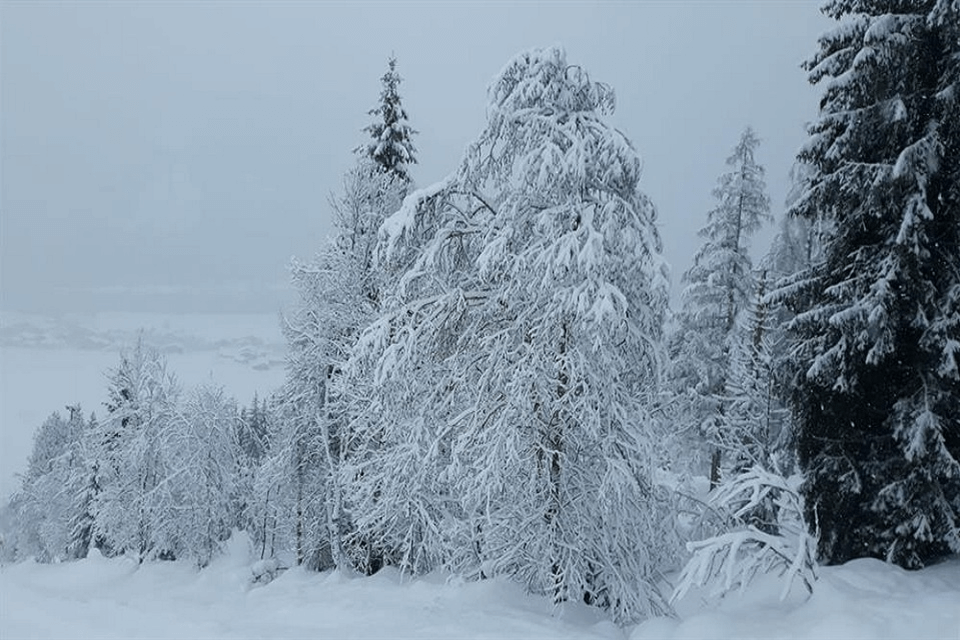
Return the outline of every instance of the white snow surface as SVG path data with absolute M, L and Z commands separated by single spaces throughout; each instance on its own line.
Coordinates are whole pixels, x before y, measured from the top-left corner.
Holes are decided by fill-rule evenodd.
M 3 568 L 0 577 L 0 639 L 9 640 L 24 638 L 124 639 L 153 638 L 565 638 L 623 638 L 621 630 L 582 604 L 554 617 L 548 600 L 524 595 L 520 587 L 501 580 L 467 584 L 454 583 L 439 575 L 411 581 L 388 569 L 368 578 L 290 569 L 268 585 L 251 585 L 252 563 L 244 535 L 234 536 L 228 553 L 200 572 L 185 563 L 171 562 L 138 565 L 127 559 L 105 559 L 96 553 L 82 561 L 52 565 L 27 562 Z
M 240 533 L 231 540 L 227 553 L 199 572 L 188 563 L 167 562 L 139 565 L 125 558 L 105 559 L 95 551 L 86 560 L 47 565 L 25 562 L 0 568 L 0 638 L 7 640 L 34 638 L 474 638 L 644 639 L 649 638 L 836 638 L 960 639 L 960 558 L 918 572 L 908 572 L 875 560 L 858 560 L 839 567 L 824 568 L 814 596 L 798 593 L 781 603 L 773 580 L 762 580 L 741 593 L 729 595 L 720 603 L 692 594 L 679 604 L 680 619 L 657 618 L 625 630 L 615 626 L 594 609 L 574 603 L 555 610 L 548 599 L 523 594 L 520 587 L 499 579 L 467 584 L 438 575 L 412 580 L 387 569 L 370 578 L 329 572 L 317 574 L 291 568 L 266 586 L 252 583 L 255 560 L 246 537 Z
M 679 620 L 661 618 L 644 622 L 633 630 L 629 640 L 697 638 L 702 639 L 855 639 L 960 639 L 960 558 L 953 558 L 940 564 L 912 572 L 875 559 L 858 559 L 839 566 L 821 568 L 812 596 L 796 584 L 786 601 L 780 601 L 781 584 L 775 575 L 762 576 L 742 593 L 735 591 L 718 602 L 692 593 L 677 605 Z

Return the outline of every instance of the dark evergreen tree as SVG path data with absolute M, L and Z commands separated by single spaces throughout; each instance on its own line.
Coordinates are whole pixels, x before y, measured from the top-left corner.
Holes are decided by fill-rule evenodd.
M 820 528 L 820 559 L 832 564 L 863 556 L 883 558 L 906 567 L 920 567 L 946 552 L 960 552 L 960 196 L 960 4 L 954 0 L 832 0 L 823 10 L 841 24 L 820 39 L 820 49 L 806 64 L 812 82 L 825 84 L 819 119 L 810 128 L 810 138 L 799 158 L 813 168 L 806 190 L 791 213 L 813 221 L 823 216 L 833 229 L 825 241 L 822 259 L 781 290 L 782 298 L 799 314 L 791 325 L 795 337 L 793 394 L 799 463 L 805 474 L 804 492 L 809 523 Z
M 417 162 L 415 156 L 416 150 L 411 139 L 417 132 L 408 124 L 408 116 L 402 105 L 402 101 L 398 91 L 402 78 L 396 70 L 397 59 L 392 55 L 388 62 L 388 71 L 381 77 L 382 87 L 380 98 L 380 104 L 368 112 L 377 119 L 363 130 L 373 139 L 364 146 L 359 147 L 357 151 L 367 156 L 384 171 L 391 173 L 410 183 L 409 166 Z
M 256 392 L 249 408 L 245 407 L 241 410 L 240 417 L 237 423 L 237 438 L 240 449 L 245 459 L 249 460 L 250 467 L 254 468 L 259 465 L 262 459 L 267 452 L 270 412 L 265 398 L 261 400 Z

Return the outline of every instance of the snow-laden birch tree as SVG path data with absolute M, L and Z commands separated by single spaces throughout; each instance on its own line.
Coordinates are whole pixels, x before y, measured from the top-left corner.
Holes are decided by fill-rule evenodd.
M 170 557 L 193 560 L 200 567 L 206 566 L 217 553 L 230 534 L 239 510 L 238 482 L 239 478 L 239 443 L 236 436 L 239 414 L 235 401 L 227 397 L 221 387 L 201 386 L 185 394 L 185 400 L 159 435 L 158 446 L 165 462 L 166 474 L 153 491 L 150 502 L 153 545 Z
M 298 563 L 306 562 L 314 567 L 347 566 L 342 538 L 351 526 L 344 505 L 340 468 L 345 452 L 343 442 L 350 405 L 331 383 L 338 376 L 350 350 L 363 328 L 371 322 L 380 308 L 384 275 L 374 266 L 373 257 L 378 228 L 386 216 L 397 209 L 409 185 L 408 181 L 363 158 L 345 175 L 343 192 L 331 202 L 337 234 L 310 262 L 294 261 L 290 271 L 299 298 L 284 320 L 283 329 L 289 345 L 288 376 L 281 393 L 282 434 L 271 452 L 270 468 L 287 468 L 291 485 L 277 484 L 273 501 L 292 515 L 293 543 Z
M 379 228 L 385 217 L 395 211 L 411 186 L 410 166 L 416 162 L 413 138 L 416 132 L 410 125 L 398 90 L 402 79 L 396 70 L 396 58 L 391 57 L 383 78 L 379 105 L 369 112 L 376 120 L 364 129 L 372 139 L 357 148 L 358 162 L 344 177 L 343 192 L 331 200 L 336 236 L 310 262 L 294 262 L 291 272 L 300 299 L 284 320 L 284 332 L 290 346 L 288 377 L 281 394 L 281 431 L 258 483 L 264 506 L 270 503 L 267 495 L 273 490 L 273 507 L 266 510 L 273 514 L 293 513 L 294 545 L 298 564 L 310 557 L 309 565 L 345 568 L 348 564 L 366 573 L 376 570 L 383 561 L 370 540 L 351 535 L 351 548 L 346 550 L 344 538 L 353 528 L 344 503 L 341 468 L 347 451 L 349 417 L 365 405 L 363 387 L 334 384 L 341 375 L 342 365 L 359 334 L 379 313 L 385 280 L 389 277 L 374 266 L 373 253 Z M 294 480 L 290 487 L 281 480 L 286 474 Z
M 165 358 L 155 349 L 138 340 L 136 347 L 121 351 L 119 367 L 109 372 L 107 412 L 99 425 L 101 429 L 97 484 L 100 488 L 94 504 L 94 537 L 104 541 L 104 548 L 114 554 L 126 554 L 141 560 L 162 555 L 165 549 L 157 547 L 154 528 L 158 494 L 154 491 L 167 475 L 169 460 L 162 455 L 160 436 L 174 418 L 180 388 L 173 375 L 167 372 Z
M 653 205 L 638 187 L 642 162 L 628 139 L 602 119 L 614 106 L 614 92 L 568 61 L 562 48 L 548 48 L 521 53 L 506 65 L 489 88 L 488 123 L 453 174 L 444 181 L 412 194 L 381 229 L 381 259 L 406 266 L 380 319 L 364 332 L 351 363 L 351 376 L 375 378 L 368 410 L 353 422 L 358 449 L 350 470 L 358 525 L 381 534 L 403 567 L 423 571 L 442 561 L 475 575 L 511 574 L 534 591 L 608 607 L 620 621 L 664 611 L 669 607 L 657 588 L 659 573 L 674 551 L 667 497 L 652 483 L 659 426 L 648 413 L 658 384 L 662 323 L 668 293 Z

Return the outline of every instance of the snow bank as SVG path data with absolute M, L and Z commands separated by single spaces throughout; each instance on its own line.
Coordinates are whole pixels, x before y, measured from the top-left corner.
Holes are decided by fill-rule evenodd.
M 779 602 L 780 583 L 772 576 L 766 576 L 741 594 L 729 594 L 719 602 L 710 601 L 702 595 L 692 593 L 677 605 L 681 620 L 663 619 L 648 620 L 633 630 L 629 640 L 710 639 L 728 638 L 749 639 L 852 639 L 857 638 L 960 639 L 960 559 L 953 559 L 921 571 L 909 572 L 896 566 L 871 559 L 860 559 L 835 567 L 823 567 L 813 595 L 807 598 L 802 588 L 795 588 L 787 601 Z
M 873 560 L 859 560 L 840 567 L 823 568 L 816 593 L 809 599 L 799 589 L 783 603 L 775 579 L 757 581 L 743 594 L 729 595 L 718 603 L 693 592 L 679 603 L 680 620 L 653 618 L 633 629 L 619 630 L 595 610 L 575 604 L 556 612 L 547 599 L 525 595 L 519 587 L 502 580 L 466 583 L 435 576 L 410 581 L 390 569 L 368 578 L 290 569 L 265 586 L 255 585 L 248 541 L 241 534 L 230 541 L 227 554 L 199 573 L 187 563 L 158 563 L 139 566 L 125 559 L 105 559 L 94 553 L 85 560 L 51 566 L 28 562 L 0 568 L 0 638 L 224 638 L 557 638 L 570 640 L 672 638 L 892 638 L 957 639 L 960 635 L 960 558 L 915 573 Z
M 30 562 L 4 567 L 0 573 L 0 639 L 9 640 L 24 638 L 356 638 L 512 638 L 623 639 L 623 633 L 594 610 L 577 604 L 556 615 L 548 600 L 525 595 L 518 586 L 499 580 L 463 584 L 435 576 L 419 580 L 405 579 L 390 569 L 368 578 L 290 569 L 265 586 L 252 584 L 252 568 L 242 536 L 229 545 L 230 551 L 199 573 L 187 563 L 156 563 L 139 566 L 127 560 L 94 558 L 56 565 L 41 565 Z

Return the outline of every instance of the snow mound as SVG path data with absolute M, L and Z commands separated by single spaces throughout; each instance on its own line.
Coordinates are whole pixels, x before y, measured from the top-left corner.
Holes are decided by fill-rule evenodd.
M 500 578 L 469 584 L 437 574 L 416 580 L 387 569 L 368 579 L 334 572 L 318 574 L 292 568 L 264 585 L 251 584 L 252 568 L 259 562 L 251 558 L 249 540 L 241 533 L 228 542 L 226 553 L 200 572 L 188 563 L 169 562 L 140 565 L 122 558 L 106 559 L 96 553 L 81 561 L 50 565 L 25 562 L 0 569 L 0 638 L 303 638 L 307 637 L 374 638 L 564 638 L 568 640 L 674 638 L 892 638 L 957 639 L 960 635 L 960 557 L 914 573 L 874 560 L 858 560 L 842 566 L 823 568 L 813 597 L 794 596 L 781 603 L 776 578 L 757 580 L 743 593 L 730 594 L 717 604 L 692 590 L 678 605 L 679 619 L 655 618 L 624 632 L 594 609 L 574 603 L 556 611 L 547 599 L 524 594 L 520 587 Z
M 715 606 L 704 594 L 691 592 L 678 606 L 680 620 L 660 618 L 646 621 L 633 630 L 629 640 L 663 639 L 708 639 L 719 638 L 760 639 L 778 638 L 807 639 L 899 638 L 960 639 L 960 557 L 919 571 L 906 571 L 894 565 L 871 559 L 856 560 L 840 566 L 822 568 L 813 595 L 808 598 L 795 592 L 784 602 L 779 601 L 780 586 L 775 576 L 766 576 L 749 587 L 743 594 L 731 593 Z
M 332 572 L 319 574 L 292 567 L 267 584 L 251 584 L 252 567 L 260 562 L 251 559 L 245 537 L 234 535 L 224 555 L 199 572 L 188 563 L 162 562 L 140 565 L 124 559 L 105 559 L 94 554 L 83 560 L 51 566 L 27 562 L 5 567 L 0 574 L 0 638 L 225 638 L 514 638 L 623 639 L 623 632 L 604 620 L 600 613 L 583 605 L 572 605 L 556 615 L 548 600 L 524 594 L 521 588 L 502 579 L 473 583 L 458 583 L 438 574 L 415 580 L 388 569 L 368 578 Z

